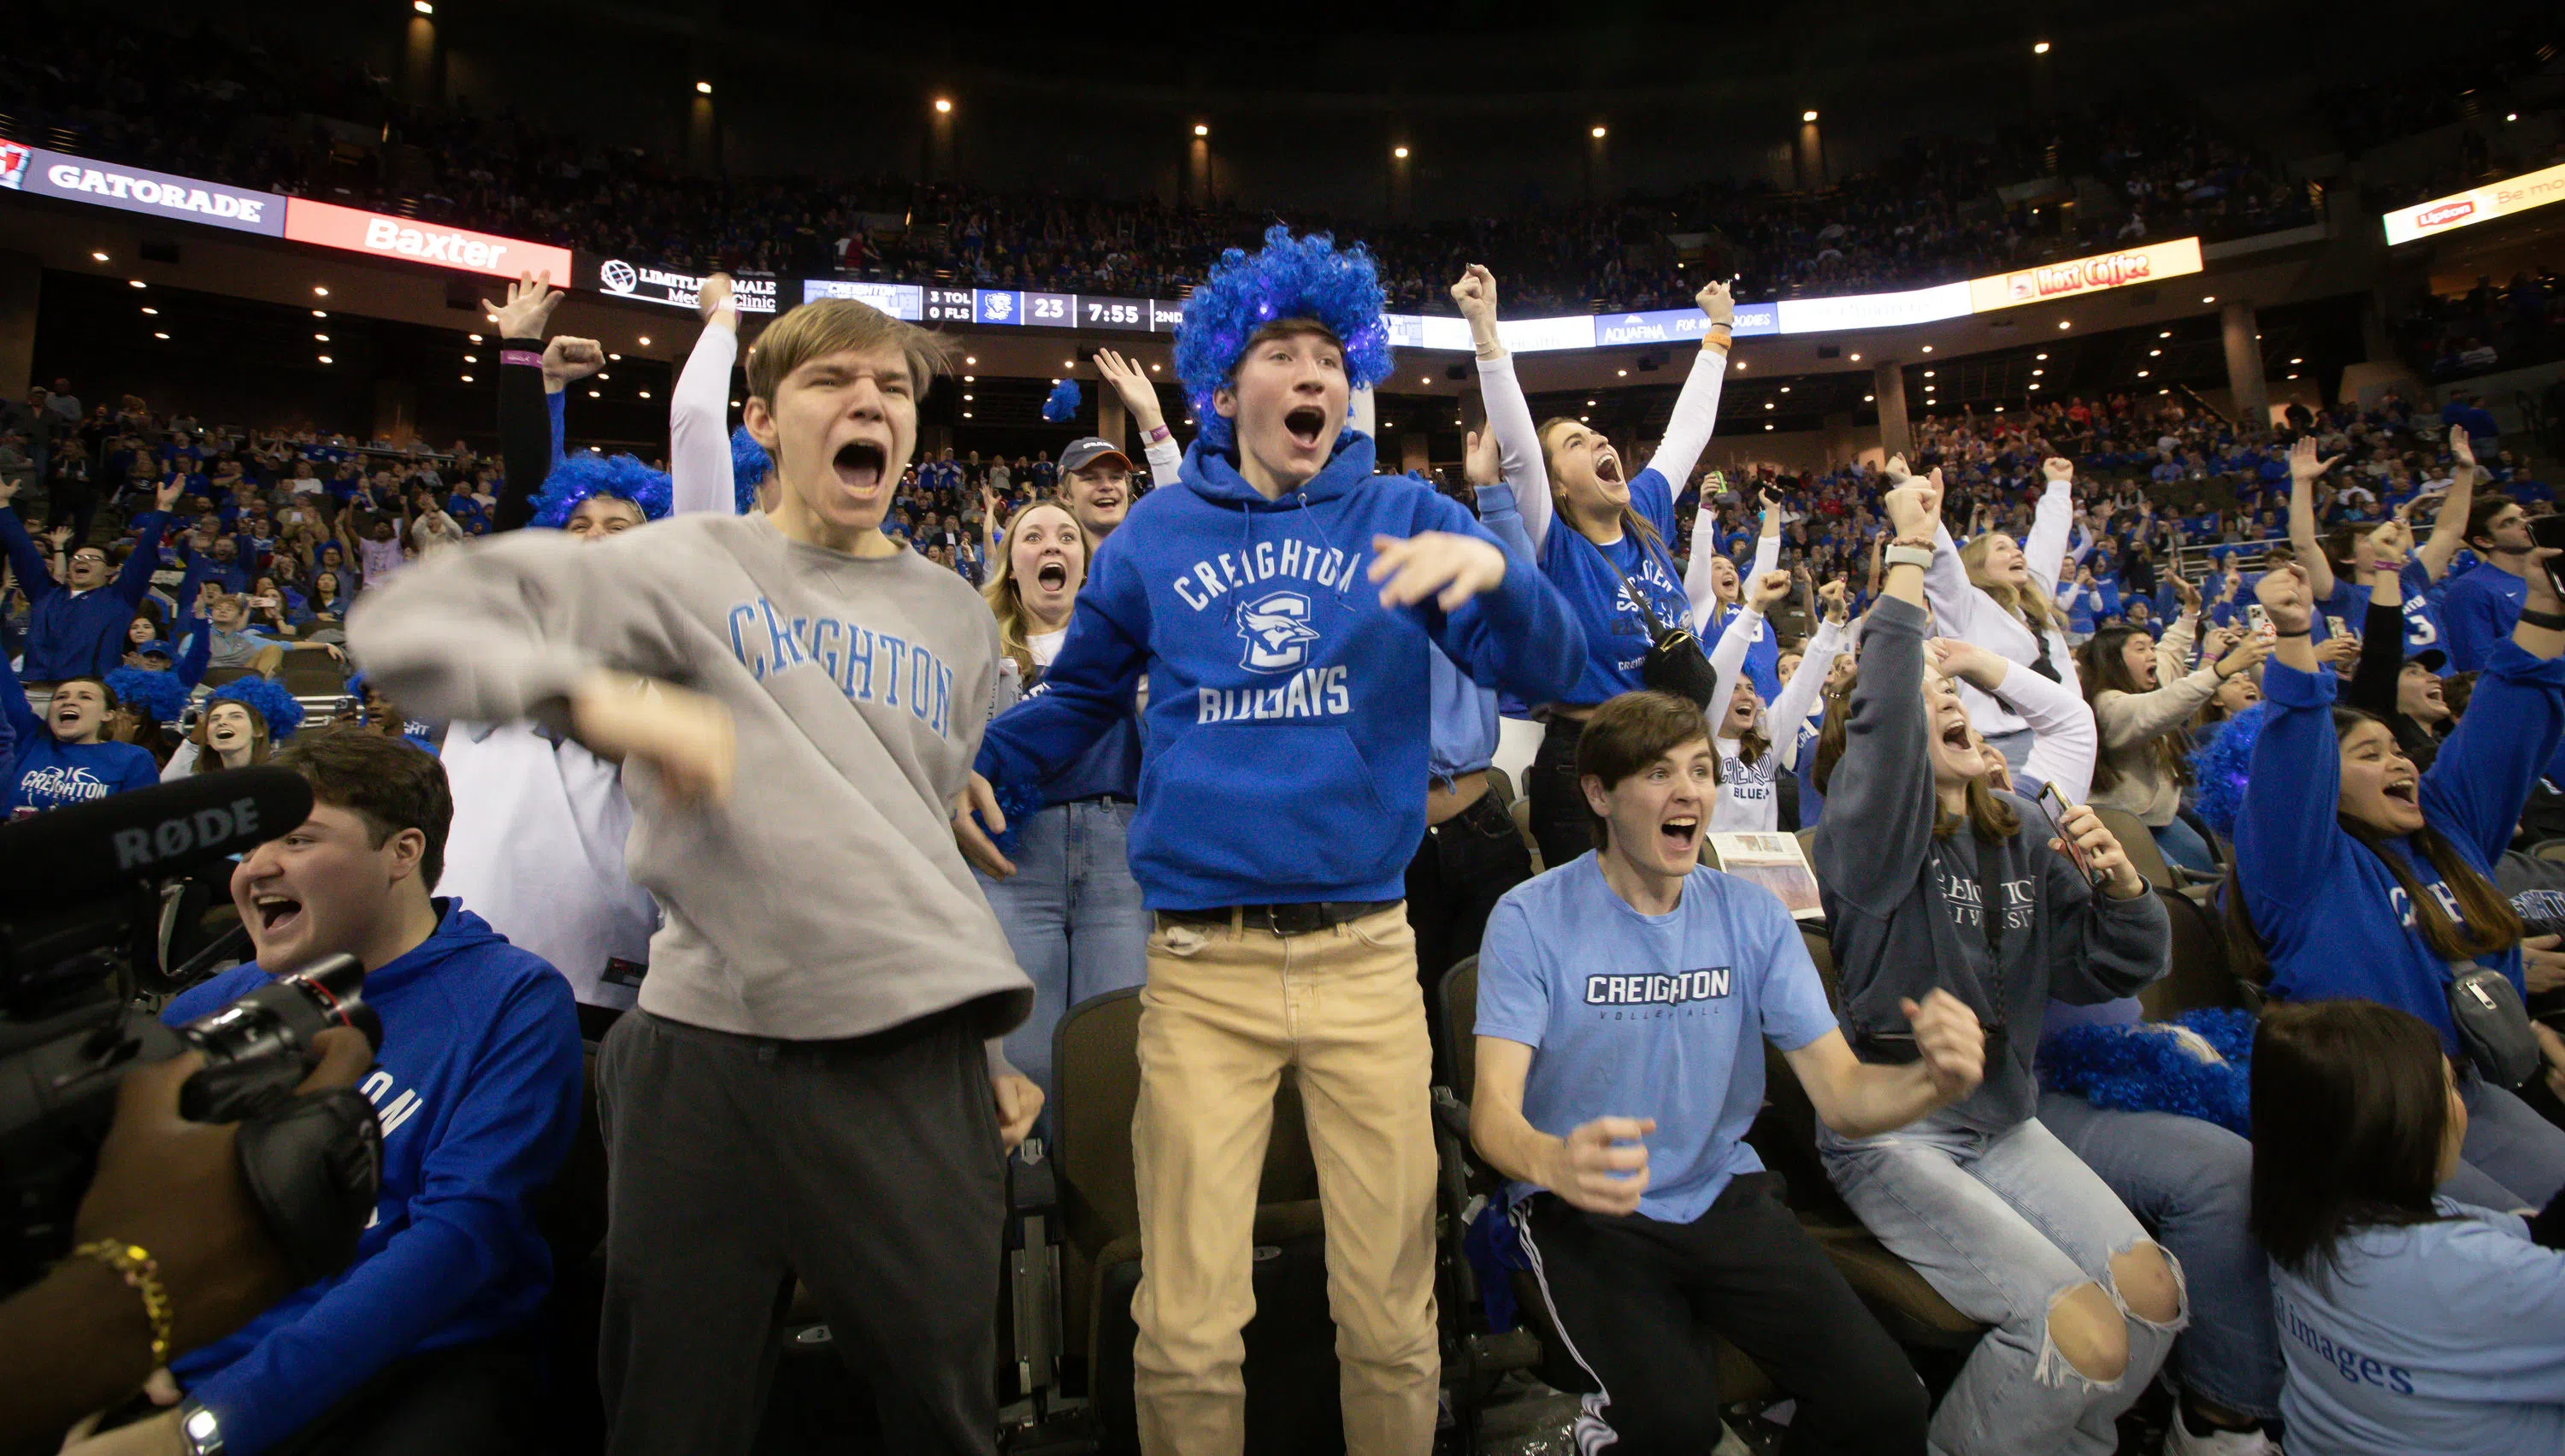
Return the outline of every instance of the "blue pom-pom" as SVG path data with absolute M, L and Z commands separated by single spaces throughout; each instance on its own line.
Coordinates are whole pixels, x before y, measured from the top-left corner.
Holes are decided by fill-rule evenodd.
M 150 721 L 164 724 L 176 721 L 184 711 L 189 691 L 172 671 L 123 667 L 111 672 L 104 681 L 118 705 L 135 709 Z
M 2062 1029 L 2043 1041 L 2038 1068 L 2041 1084 L 2110 1110 L 2170 1112 L 2206 1120 L 2250 1137 L 2249 1058 L 2255 1017 L 2246 1011 L 2222 1009 L 2194 1011 L 2175 1024 L 2196 1033 L 2215 1051 L 2220 1061 L 2205 1061 L 2161 1024 L 2079 1026 Z
M 2190 756 L 2196 780 L 2194 811 L 2218 834 L 2231 839 L 2246 790 L 2254 747 L 2269 712 L 2268 703 L 2256 703 L 2217 726 L 2218 732 Z
M 1385 381 L 1394 364 L 1383 311 L 1386 301 L 1371 254 L 1359 243 L 1338 251 L 1329 233 L 1315 233 L 1295 240 L 1285 226 L 1269 228 L 1264 248 L 1252 256 L 1237 248 L 1228 249 L 1203 283 L 1185 301 L 1173 355 L 1203 440 L 1213 449 L 1229 449 L 1235 441 L 1229 422 L 1213 409 L 1214 392 L 1229 384 L 1250 338 L 1265 325 L 1286 319 L 1309 319 L 1330 331 L 1343 347 L 1349 383 L 1358 390 Z
M 1082 390 L 1074 378 L 1063 378 L 1055 384 L 1042 409 L 1043 419 L 1052 423 L 1066 423 L 1075 417 L 1082 403 Z
M 604 495 L 634 502 L 640 507 L 646 520 L 656 521 L 668 515 L 672 501 L 670 477 L 625 452 L 608 456 L 589 449 L 566 456 L 552 471 L 534 502 L 533 526 L 557 529 L 564 527 L 573 511 L 590 496 Z
M 256 713 L 266 726 L 271 743 L 281 743 L 295 733 L 304 719 L 304 709 L 298 700 L 279 684 L 262 678 L 243 677 L 226 684 L 210 694 L 208 702 L 237 701 Z
M 735 508 L 738 514 L 750 514 L 755 510 L 758 490 L 773 471 L 772 460 L 765 448 L 742 425 L 735 428 L 730 438 L 735 490 Z

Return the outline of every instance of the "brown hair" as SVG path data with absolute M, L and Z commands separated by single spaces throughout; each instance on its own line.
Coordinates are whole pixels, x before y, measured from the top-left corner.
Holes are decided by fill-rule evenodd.
M 2037 589 L 2038 577 L 2034 571 L 2030 590 L 2024 590 L 1984 575 L 1984 566 L 1995 532 L 1989 531 L 1975 536 L 1959 553 L 1972 584 L 1988 595 L 2008 612 L 2026 623 L 2034 633 L 2044 633 L 2052 623 L 2051 604 L 2046 594 Z
M 1564 518 L 1563 500 L 1565 487 L 1558 479 L 1554 468 L 1552 430 L 1563 427 L 1582 427 L 1584 422 L 1565 416 L 1554 416 L 1538 424 L 1536 435 L 1541 450 L 1543 467 L 1554 502 L 1559 502 L 1558 516 Z M 1666 549 L 1665 543 L 1653 525 L 1626 502 L 1621 507 L 1622 526 L 1644 542 L 1662 550 Z
M 2082 657 L 2080 676 L 2088 704 L 2097 705 L 2102 693 L 2141 694 L 2151 690 L 2141 685 L 2125 662 L 2125 646 L 2133 637 L 2154 642 L 2147 632 L 2132 626 L 2117 624 L 2103 627 L 2079 650 Z M 2189 733 L 2178 726 L 2138 746 L 2155 762 L 2158 773 L 2178 786 L 2194 782 L 2188 759 L 2193 746 Z M 2091 788 L 2096 793 L 2113 789 L 2123 777 L 2107 747 L 2095 757 Z
M 401 829 L 418 829 L 426 839 L 420 861 L 422 888 L 432 891 L 439 878 L 454 805 L 440 760 L 403 739 L 361 732 L 326 732 L 300 735 L 275 755 L 270 765 L 298 772 L 312 784 L 315 802 L 353 812 L 367 824 L 375 849 Z
M 2456 899 L 2461 918 L 2453 919 L 2437 896 L 2427 890 L 2404 856 L 2389 851 L 2389 837 L 2351 816 L 2337 812 L 2337 826 L 2371 852 L 2393 875 L 2412 908 L 2414 927 L 2436 958 L 2446 961 L 2467 960 L 2508 949 L 2520 940 L 2526 928 L 2510 901 L 2457 851 L 2448 840 L 2428 824 L 2407 837 Z M 2239 975 L 2258 984 L 2268 979 L 2268 955 L 2245 904 L 2238 865 L 2230 860 L 2224 891 L 2226 939 Z M 2384 723 L 2369 713 L 2336 704 L 2331 711 L 2337 742 L 2362 725 Z
M 1597 778 L 1607 792 L 1673 750 L 1695 741 L 1709 742 L 1712 734 L 1702 709 L 1688 699 L 1661 691 L 1640 691 L 1620 694 L 1594 709 L 1578 735 L 1574 766 L 1580 786 L 1587 776 Z M 1593 812 L 1588 804 L 1589 824 L 1597 850 L 1609 848 L 1608 819 Z
M 1814 748 L 1812 779 L 1820 795 L 1827 793 L 1831 775 L 1847 748 L 1853 694 L 1859 685 L 1858 665 L 1842 683 L 1825 691 L 1826 712 Z M 1999 799 L 1981 773 L 1967 780 L 1967 821 L 1975 838 L 1984 843 L 2007 839 L 2021 831 L 2020 817 Z M 1934 836 L 1943 840 L 1956 833 L 1964 818 L 1937 809 Z
M 2465 524 L 2465 544 L 2473 548 L 2479 539 L 2490 539 L 2491 520 L 2502 511 L 2518 504 L 2514 498 L 2503 492 L 2478 491 L 2472 496 Z
M 209 721 L 212 711 L 227 704 L 241 707 L 252 722 L 252 742 L 249 764 L 254 766 L 266 763 L 271 755 L 271 735 L 264 714 L 245 700 L 238 698 L 217 698 L 207 703 L 196 727 L 188 736 L 199 750 L 188 772 L 190 776 L 221 772 L 224 767 L 220 754 L 212 749 L 208 741 Z
M 2439 1220 L 2434 1200 L 2448 1118 L 2444 1050 L 2437 1031 L 2411 1013 L 2370 1001 L 2333 999 L 2269 1008 L 2256 1028 L 2249 1071 L 2252 1159 L 2248 1229 L 2278 1266 L 2302 1277 L 2317 1276 L 2334 1266 L 2342 1239 L 2365 1228 L 2406 1226 Z
M 1030 685 L 1035 677 L 1037 665 L 1032 655 L 1020 588 L 1012 569 L 1012 546 L 1000 541 L 992 553 L 996 559 L 989 564 L 990 579 L 981 593 L 999 622 L 1002 653 L 1017 662 L 1021 684 Z M 1077 534 L 1083 551 L 1091 556 L 1092 546 L 1072 512 L 1055 500 L 1045 499 L 1032 502 L 1012 516 L 1007 524 L 1012 529 L 1034 511 L 1047 508 L 1062 515 Z
M 954 349 L 945 338 L 889 316 L 865 304 L 850 299 L 830 299 L 805 304 L 788 311 L 763 331 L 744 362 L 750 395 L 765 399 L 771 408 L 784 381 L 805 364 L 833 354 L 895 348 L 903 355 L 915 395 L 921 400 L 937 376 L 950 369 Z

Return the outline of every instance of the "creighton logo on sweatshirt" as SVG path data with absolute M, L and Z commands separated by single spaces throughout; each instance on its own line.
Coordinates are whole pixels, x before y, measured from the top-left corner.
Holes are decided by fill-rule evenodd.
M 737 603 L 725 615 L 735 656 L 757 679 L 815 662 L 849 701 L 906 709 L 939 736 L 947 735 L 954 671 L 924 644 L 833 617 L 783 616 L 766 598 Z
M 1311 608 L 1307 598 L 1297 592 L 1276 593 L 1241 608 L 1239 631 L 1249 644 L 1241 665 L 1254 672 L 1271 673 L 1285 671 L 1301 665 L 1306 659 L 1308 644 L 1319 640 L 1320 634 L 1307 623 Z

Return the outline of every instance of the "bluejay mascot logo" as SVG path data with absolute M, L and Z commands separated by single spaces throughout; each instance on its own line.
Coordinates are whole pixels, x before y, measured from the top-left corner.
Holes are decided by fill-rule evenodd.
M 1296 593 L 1276 593 L 1242 608 L 1239 630 L 1248 643 L 1242 665 L 1252 671 L 1274 674 L 1301 666 L 1307 658 L 1307 644 L 1319 640 L 1319 633 L 1308 624 L 1310 607 L 1306 597 Z

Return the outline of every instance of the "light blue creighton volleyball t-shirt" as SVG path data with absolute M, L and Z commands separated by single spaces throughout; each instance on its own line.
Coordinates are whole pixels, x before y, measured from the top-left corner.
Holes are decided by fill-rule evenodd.
M 1592 851 L 1510 890 L 1492 913 L 1481 951 L 1476 1033 L 1533 1047 L 1522 1105 L 1531 1126 L 1560 1137 L 1601 1116 L 1654 1117 L 1658 1127 L 1648 1138 L 1650 1184 L 1636 1210 L 1647 1219 L 1689 1224 L 1709 1209 L 1732 1178 L 1763 1167 L 1744 1137 L 1763 1103 L 1764 1059 L 1755 1037 L 1792 1052 L 1835 1030 L 1838 1025 L 1794 920 L 1776 897 L 1761 887 L 1702 866 L 1687 875 L 1676 910 L 1644 915 L 1612 890 Z M 1508 1188 L 1510 1202 L 1538 1190 L 1518 1181 Z

